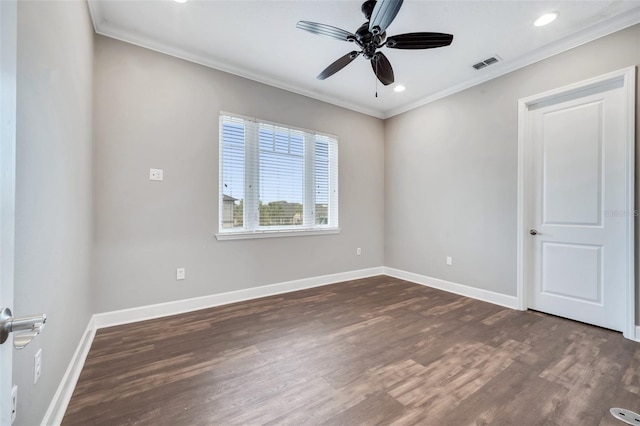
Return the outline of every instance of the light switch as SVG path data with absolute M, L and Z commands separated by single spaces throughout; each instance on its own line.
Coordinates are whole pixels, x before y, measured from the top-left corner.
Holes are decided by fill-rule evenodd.
M 39 349 L 35 355 L 34 358 L 34 383 L 35 385 L 38 381 L 41 375 L 42 369 L 42 349 Z
M 150 180 L 155 181 L 163 181 L 163 169 L 150 169 L 149 178 Z
M 176 279 L 179 280 L 184 280 L 186 276 L 186 272 L 185 268 L 177 268 L 176 273 Z

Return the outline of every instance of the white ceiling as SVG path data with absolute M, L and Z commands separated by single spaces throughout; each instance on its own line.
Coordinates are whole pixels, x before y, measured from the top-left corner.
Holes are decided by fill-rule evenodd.
M 190 0 L 183 4 L 168 0 L 88 0 L 96 32 L 298 93 L 382 118 L 391 116 L 626 27 L 640 22 L 640 0 L 568 1 L 410 1 L 405 1 L 398 15 L 387 31 L 387 35 L 423 31 L 454 33 L 453 45 L 444 48 L 414 51 L 382 48 L 394 67 L 396 83 L 405 85 L 408 90 L 396 94 L 391 86 L 378 85 L 378 98 L 374 97 L 376 81 L 369 62 L 361 57 L 327 80 L 320 81 L 315 78 L 325 67 L 354 48 L 353 44 L 315 35 L 295 28 L 298 20 L 306 20 L 328 24 L 353 32 L 366 20 L 360 10 L 361 1 L 344 0 L 340 1 L 272 0 L 250 1 Z M 549 10 L 559 12 L 557 20 L 545 27 L 533 27 L 533 20 Z M 471 65 L 496 54 L 504 61 L 476 72 Z

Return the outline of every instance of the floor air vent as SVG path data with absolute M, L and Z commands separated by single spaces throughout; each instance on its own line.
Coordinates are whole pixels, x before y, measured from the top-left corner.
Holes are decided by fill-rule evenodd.
M 500 61 L 500 59 L 497 55 L 492 57 L 491 57 L 473 65 L 473 69 L 479 70 Z
M 626 409 L 620 408 L 611 408 L 610 413 L 617 419 L 627 424 L 632 425 L 640 425 L 640 415 L 636 413 Z

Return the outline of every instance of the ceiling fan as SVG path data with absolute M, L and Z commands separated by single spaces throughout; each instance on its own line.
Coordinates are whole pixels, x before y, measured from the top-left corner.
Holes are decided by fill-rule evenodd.
M 379 81 L 385 85 L 393 84 L 394 80 L 394 72 L 388 59 L 379 49 L 383 47 L 399 49 L 426 49 L 442 47 L 450 45 L 453 39 L 453 35 L 444 33 L 424 32 L 409 33 L 386 37 L 386 30 L 398 13 L 404 0 L 367 0 L 362 5 L 361 9 L 367 21 L 358 28 L 354 34 L 342 29 L 321 23 L 305 21 L 299 21 L 295 27 L 315 34 L 321 35 L 357 44 L 360 50 L 355 50 L 341 57 L 326 68 L 316 77 L 320 80 L 324 80 L 339 71 L 362 54 L 366 59 L 370 60 L 373 70 Z

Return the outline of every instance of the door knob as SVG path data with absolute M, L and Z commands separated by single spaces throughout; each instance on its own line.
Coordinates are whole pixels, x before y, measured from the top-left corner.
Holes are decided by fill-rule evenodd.
M 532 235 L 536 235 L 538 234 L 537 230 L 533 229 L 532 229 L 528 232 Z
M 14 342 L 14 347 L 17 349 L 23 349 L 37 335 L 42 331 L 46 323 L 46 315 L 43 314 L 35 316 L 19 318 L 14 318 L 10 309 L 8 308 L 3 308 L 0 312 L 0 344 L 4 343 L 11 332 L 15 333 Z

